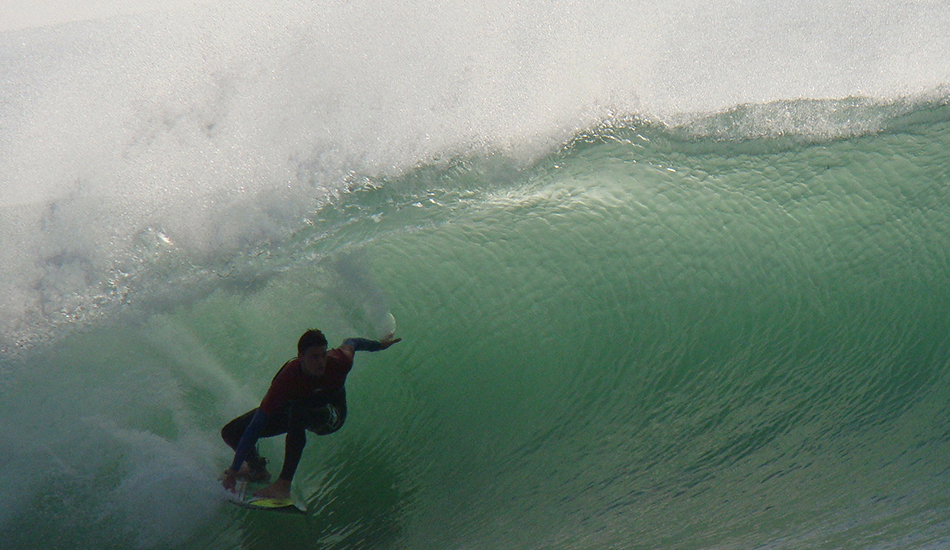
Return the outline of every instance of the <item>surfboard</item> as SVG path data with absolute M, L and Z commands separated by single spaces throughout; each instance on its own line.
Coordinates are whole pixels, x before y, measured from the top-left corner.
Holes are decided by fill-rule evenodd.
M 238 506 L 249 509 L 258 510 L 264 510 L 294 513 L 306 513 L 306 507 L 292 498 L 284 499 L 280 499 L 254 496 L 252 491 L 249 488 L 250 484 L 246 481 L 238 481 L 235 492 L 225 491 L 225 496 L 228 501 Z

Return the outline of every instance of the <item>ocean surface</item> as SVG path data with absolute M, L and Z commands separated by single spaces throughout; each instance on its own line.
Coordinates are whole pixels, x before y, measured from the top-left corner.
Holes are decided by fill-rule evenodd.
M 746 2 L 436 2 L 316 1 L 113 3 L 79 12 L 67 2 L 14 2 L 0 16 L 0 164 L 0 547 L 7 549 L 950 549 L 950 1 Z M 379 337 L 394 328 L 403 341 L 382 353 L 359 353 L 347 385 L 350 414 L 341 432 L 309 440 L 293 489 L 307 515 L 250 512 L 225 502 L 216 478 L 233 456 L 217 434 L 223 423 L 255 406 L 305 328 L 322 328 L 334 346 L 349 336 Z M 279 466 L 284 442 L 262 441 L 261 451 Z

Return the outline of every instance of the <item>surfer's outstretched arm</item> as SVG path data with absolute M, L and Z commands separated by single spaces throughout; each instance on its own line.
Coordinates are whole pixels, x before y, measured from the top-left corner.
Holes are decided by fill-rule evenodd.
M 384 350 L 401 340 L 401 338 L 393 338 L 393 334 L 390 334 L 378 341 L 361 338 L 347 338 L 342 342 L 341 349 L 351 355 L 354 351 L 368 351 L 372 352 Z

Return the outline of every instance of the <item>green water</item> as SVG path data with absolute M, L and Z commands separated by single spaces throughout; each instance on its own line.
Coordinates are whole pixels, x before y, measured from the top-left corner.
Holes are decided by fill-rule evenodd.
M 128 305 L 50 342 L 4 359 L 1 493 L 17 496 L 0 507 L 4 548 L 274 548 L 391 548 L 932 548 L 950 539 L 948 452 L 950 181 L 950 113 L 939 105 L 926 105 L 878 131 L 828 139 L 784 137 L 716 139 L 637 122 L 589 132 L 530 166 L 495 155 L 468 157 L 414 170 L 398 178 L 367 180 L 314 213 L 277 248 L 258 247 L 206 271 L 177 259 L 155 265 L 155 279 L 195 281 Z M 329 437 L 310 437 L 294 488 L 311 510 L 305 518 L 251 512 L 226 504 L 216 490 L 215 476 L 230 458 L 216 430 L 255 404 L 305 328 L 322 327 L 334 345 L 350 335 L 377 336 L 384 311 L 392 311 L 403 342 L 384 353 L 360 354 L 347 385 L 351 413 L 343 430 Z M 265 442 L 263 451 L 279 464 L 283 443 Z

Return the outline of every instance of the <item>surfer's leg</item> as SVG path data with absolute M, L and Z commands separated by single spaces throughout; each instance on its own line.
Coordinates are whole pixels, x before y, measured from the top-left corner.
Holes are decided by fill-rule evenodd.
M 318 409 L 314 410 L 307 420 L 306 429 L 318 435 L 328 435 L 340 429 L 345 421 L 346 413 L 345 407 L 342 409 L 332 404 L 327 404 Z
M 345 421 L 347 410 L 345 388 L 341 388 L 323 396 L 319 402 L 313 402 L 306 419 L 306 429 L 318 435 L 328 435 L 340 429 Z
M 236 449 L 244 432 L 256 413 L 256 408 L 233 420 L 223 427 L 221 431 L 222 438 L 232 449 Z M 245 462 L 249 471 L 244 475 L 255 481 L 265 481 L 270 478 L 270 474 L 266 471 L 267 459 L 261 456 L 255 446 L 249 449 L 245 456 Z M 282 434 L 287 431 L 289 416 L 285 410 L 268 416 L 268 421 L 261 429 L 259 437 L 270 437 Z
M 293 405 L 289 412 L 289 419 L 285 444 L 285 459 L 279 479 L 291 481 L 294 475 L 306 444 L 306 431 L 310 431 L 320 435 L 327 435 L 336 431 L 342 426 L 346 415 L 346 406 L 345 391 L 341 388 L 333 393 L 301 401 Z
M 287 435 L 285 441 L 285 458 L 279 480 L 292 481 L 306 443 L 306 430 L 313 414 L 314 408 L 322 406 L 325 402 L 322 398 L 316 397 L 295 403 L 290 407 L 287 428 Z
M 279 479 L 289 481 L 293 479 L 304 448 L 306 444 L 306 434 L 304 425 L 292 423 L 287 432 L 285 443 L 285 457 Z
M 231 421 L 221 429 L 221 434 L 222 438 L 232 449 L 236 448 L 244 432 L 256 413 L 257 409 L 253 409 Z M 289 421 L 289 411 L 285 409 L 268 415 L 267 422 L 261 429 L 259 436 L 260 438 L 276 436 L 287 432 Z
M 232 420 L 221 429 L 221 435 L 226 444 L 233 449 L 236 449 L 245 430 L 250 423 L 257 409 L 254 409 Z

